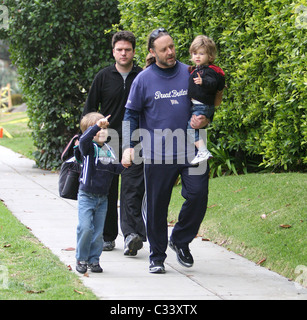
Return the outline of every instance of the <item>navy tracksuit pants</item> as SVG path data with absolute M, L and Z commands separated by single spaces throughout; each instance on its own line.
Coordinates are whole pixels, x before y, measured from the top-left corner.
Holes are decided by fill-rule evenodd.
M 144 168 L 145 178 L 145 186 L 146 198 L 145 209 L 147 216 L 147 234 L 150 245 L 150 261 L 164 261 L 166 258 L 166 253 L 168 242 L 168 226 L 167 222 L 168 208 L 171 197 L 173 187 L 179 175 L 181 175 L 182 191 L 182 195 L 186 200 L 183 204 L 176 224 L 170 238 L 179 248 L 187 248 L 197 234 L 200 226 L 205 215 L 208 201 L 208 187 L 209 167 L 208 164 L 206 172 L 198 175 L 191 175 L 189 171 L 190 165 L 180 164 L 145 164 Z

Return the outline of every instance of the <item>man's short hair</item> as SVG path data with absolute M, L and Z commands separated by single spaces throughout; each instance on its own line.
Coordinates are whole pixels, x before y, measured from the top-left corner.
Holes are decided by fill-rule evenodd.
M 135 37 L 133 33 L 129 31 L 120 31 L 113 35 L 112 42 L 112 47 L 114 50 L 115 45 L 118 41 L 122 41 L 122 40 L 130 42 L 132 45 L 134 51 L 136 46 L 136 41 Z

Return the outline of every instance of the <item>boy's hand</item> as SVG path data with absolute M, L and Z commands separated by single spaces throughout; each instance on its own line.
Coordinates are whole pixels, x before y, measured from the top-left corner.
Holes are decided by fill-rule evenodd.
M 199 73 L 197 73 L 198 77 L 196 78 L 194 78 L 194 83 L 198 85 L 202 85 L 203 81 Z
M 98 120 L 97 124 L 100 128 L 105 129 L 109 126 L 109 124 L 108 119 L 109 119 L 111 115 L 108 115 L 108 116 L 102 119 Z

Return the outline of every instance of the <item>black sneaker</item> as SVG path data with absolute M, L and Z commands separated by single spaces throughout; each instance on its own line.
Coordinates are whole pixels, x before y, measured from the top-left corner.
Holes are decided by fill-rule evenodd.
M 100 266 L 98 262 L 95 263 L 91 264 L 88 265 L 89 269 L 90 267 L 91 272 L 98 273 L 102 273 L 103 271 L 103 270 Z
M 129 234 L 125 240 L 124 249 L 124 255 L 127 256 L 135 256 L 137 255 L 137 251 L 143 248 L 143 242 L 139 235 L 135 234 Z
M 87 272 L 87 262 L 83 261 L 77 261 L 76 269 L 78 272 L 83 274 Z
M 115 241 L 106 241 L 104 242 L 103 251 L 113 251 L 116 245 Z
M 169 246 L 170 248 L 175 251 L 177 255 L 177 259 L 180 264 L 185 267 L 190 268 L 193 266 L 194 262 L 193 256 L 191 254 L 189 249 L 188 248 L 186 249 L 178 248 L 170 239 Z
M 164 265 L 162 261 L 152 261 L 150 264 L 149 268 L 149 272 L 151 273 L 158 274 L 163 274 L 165 273 L 165 269 Z

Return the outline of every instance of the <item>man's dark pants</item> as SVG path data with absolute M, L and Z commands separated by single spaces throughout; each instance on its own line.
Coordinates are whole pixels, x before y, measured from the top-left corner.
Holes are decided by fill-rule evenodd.
M 168 226 L 167 222 L 168 208 L 172 193 L 173 187 L 179 175 L 181 175 L 182 195 L 186 200 L 183 204 L 176 224 L 171 235 L 171 239 L 178 248 L 187 248 L 197 234 L 206 212 L 208 197 L 209 166 L 205 163 L 207 166 L 205 172 L 201 174 L 195 175 L 189 171 L 190 165 L 180 164 L 145 164 L 145 182 L 147 222 L 147 235 L 150 245 L 150 261 L 164 261 L 166 258 L 166 252 L 168 241 Z
M 146 232 L 144 220 L 142 214 L 142 205 L 144 194 L 144 178 L 143 163 L 139 164 L 134 164 L 122 173 L 121 178 L 121 192 L 120 201 L 121 205 L 120 210 L 120 215 L 121 229 L 123 234 L 125 238 L 130 234 L 138 234 L 143 241 L 146 242 Z

